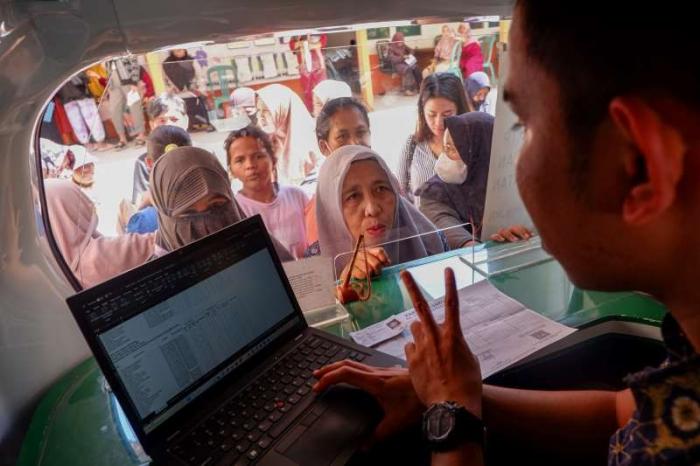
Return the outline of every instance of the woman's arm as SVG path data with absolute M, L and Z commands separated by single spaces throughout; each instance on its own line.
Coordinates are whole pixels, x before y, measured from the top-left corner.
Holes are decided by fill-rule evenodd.
M 407 138 L 407 140 L 402 150 L 399 160 L 398 175 L 399 184 L 403 195 L 409 200 L 413 201 L 413 194 L 410 189 L 410 167 L 413 157 L 412 153 L 415 149 L 416 146 L 413 142 L 413 134 Z
M 443 232 L 447 238 L 450 249 L 457 249 L 466 246 L 468 242 L 473 241 L 472 235 L 463 227 L 457 227 L 464 224 L 457 212 L 449 205 L 433 199 L 429 196 L 421 196 L 419 210 L 439 229 L 448 229 Z

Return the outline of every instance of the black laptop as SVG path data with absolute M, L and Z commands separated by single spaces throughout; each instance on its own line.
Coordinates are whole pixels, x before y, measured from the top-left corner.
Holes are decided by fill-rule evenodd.
M 72 297 L 66 300 L 112 389 L 143 446 L 156 464 L 193 465 L 342 465 L 364 441 L 382 414 L 369 395 L 348 386 L 337 386 L 319 395 L 311 391 L 313 370 L 338 360 L 351 359 L 382 367 L 402 364 L 399 360 L 307 326 L 261 218 L 257 215 Z

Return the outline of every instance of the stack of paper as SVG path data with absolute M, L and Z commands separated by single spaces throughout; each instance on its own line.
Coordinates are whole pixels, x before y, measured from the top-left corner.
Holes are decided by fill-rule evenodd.
M 574 329 L 555 322 L 529 309 L 502 293 L 487 281 L 483 281 L 459 290 L 460 320 L 462 331 L 471 350 L 479 360 L 483 379 L 523 359 L 529 355 L 573 333 Z M 375 349 L 405 360 L 404 346 L 413 339 L 409 329 L 411 323 L 417 319 L 415 310 L 411 309 L 357 332 L 351 333 L 352 338 L 360 344 L 367 346 L 379 345 Z M 444 321 L 444 297 L 429 303 L 436 321 L 440 323 Z

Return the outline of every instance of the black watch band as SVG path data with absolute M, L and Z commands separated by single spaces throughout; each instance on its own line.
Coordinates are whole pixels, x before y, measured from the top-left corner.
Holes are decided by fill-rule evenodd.
M 485 442 L 485 427 L 483 421 L 462 406 L 454 402 L 446 401 L 431 406 L 423 415 L 423 434 L 431 450 L 438 452 L 452 450 L 466 443 L 473 443 L 483 447 Z

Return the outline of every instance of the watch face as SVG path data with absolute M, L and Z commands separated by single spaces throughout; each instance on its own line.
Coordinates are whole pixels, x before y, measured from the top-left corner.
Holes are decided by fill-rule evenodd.
M 440 441 L 446 439 L 455 426 L 455 416 L 453 411 L 444 406 L 436 405 L 429 411 L 426 421 L 426 429 L 429 439 L 433 441 Z

